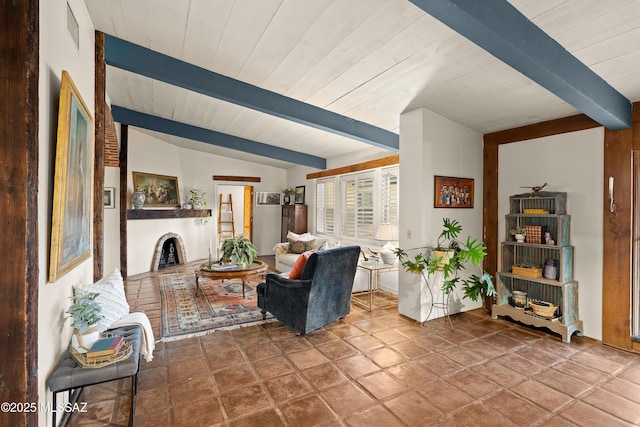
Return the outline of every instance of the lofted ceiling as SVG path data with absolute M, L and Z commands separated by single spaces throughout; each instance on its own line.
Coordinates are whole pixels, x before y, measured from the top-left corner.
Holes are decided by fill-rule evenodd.
M 426 108 L 483 134 L 580 113 L 576 108 L 467 39 L 407 0 L 85 0 L 96 29 L 117 38 L 215 73 L 372 127 L 398 134 L 400 114 L 416 108 Z M 284 168 L 296 167 L 296 153 L 324 159 L 362 151 L 381 157 L 392 154 L 394 149 L 381 146 L 208 95 L 206 90 L 194 90 L 111 65 L 107 65 L 107 92 L 111 103 L 122 111 L 141 113 L 163 123 L 173 122 L 208 133 L 210 139 L 194 137 L 192 132 L 179 136 L 140 127 L 142 131 L 178 146 Z M 640 8 L 637 0 L 513 0 L 509 3 L 629 101 L 640 101 Z M 233 141 L 258 142 L 268 153 L 260 155 L 245 145 L 233 146 Z M 214 145 L 227 135 L 231 142 L 226 146 Z M 274 155 L 281 151 L 292 153 L 293 157 Z M 500 3 L 492 0 L 487 5 Z

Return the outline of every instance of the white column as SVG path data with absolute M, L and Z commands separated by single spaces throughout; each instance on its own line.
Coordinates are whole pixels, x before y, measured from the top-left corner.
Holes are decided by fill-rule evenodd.
M 426 109 L 417 109 L 402 114 L 400 118 L 400 216 L 399 220 L 400 238 L 400 248 L 407 249 L 428 246 L 435 246 L 437 237 L 441 229 L 443 217 L 451 217 L 459 220 L 463 227 L 462 239 L 466 239 L 466 235 L 482 238 L 482 135 Z M 475 182 L 474 209 L 434 208 L 434 175 L 474 178 Z M 420 276 L 404 272 L 400 266 L 398 292 L 399 298 L 398 313 L 419 321 L 424 321 L 429 312 L 431 297 Z M 474 303 L 468 299 L 462 299 L 461 292 L 455 292 L 451 297 L 450 313 L 454 313 L 479 307 L 480 303 Z M 434 299 L 441 301 L 440 281 L 430 278 Z M 442 310 L 434 310 L 430 318 L 443 316 Z M 417 251 L 409 251 L 413 257 Z

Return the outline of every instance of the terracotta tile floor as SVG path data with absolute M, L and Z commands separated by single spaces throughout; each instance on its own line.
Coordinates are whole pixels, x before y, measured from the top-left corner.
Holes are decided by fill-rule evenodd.
M 202 337 L 157 344 L 153 363 L 142 362 L 135 419 L 137 427 L 192 426 L 411 426 L 436 425 L 465 426 L 611 426 L 640 424 L 640 356 L 610 348 L 590 339 L 574 336 L 569 346 L 557 337 L 503 320 L 494 321 L 482 309 L 452 316 L 456 331 L 452 332 L 441 318 L 431 321 L 424 326 L 398 315 L 395 308 L 369 312 L 353 306 L 350 316 L 306 336 L 297 336 L 281 324 L 274 323 L 213 333 Z M 88 402 L 89 412 L 72 416 L 69 425 L 127 425 L 130 406 L 130 381 L 123 380 L 85 388 L 79 400 Z M 132 311 L 146 311 L 159 338 L 160 302 L 155 272 L 127 279 L 127 292 Z M 192 271 L 198 262 L 175 268 L 171 271 Z

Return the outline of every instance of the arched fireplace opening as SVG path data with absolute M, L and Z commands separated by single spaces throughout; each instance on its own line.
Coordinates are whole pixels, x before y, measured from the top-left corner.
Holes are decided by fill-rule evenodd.
M 183 239 L 177 233 L 167 233 L 160 237 L 156 245 L 154 255 L 152 262 L 151 271 L 156 271 L 171 266 L 185 264 L 187 260 Z

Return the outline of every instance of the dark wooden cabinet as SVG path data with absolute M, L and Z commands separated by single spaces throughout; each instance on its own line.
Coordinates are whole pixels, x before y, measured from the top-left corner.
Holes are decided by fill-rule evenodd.
M 297 204 L 293 205 L 283 205 L 282 208 L 281 233 L 281 242 L 287 242 L 287 233 L 290 231 L 299 234 L 307 232 L 307 205 Z

